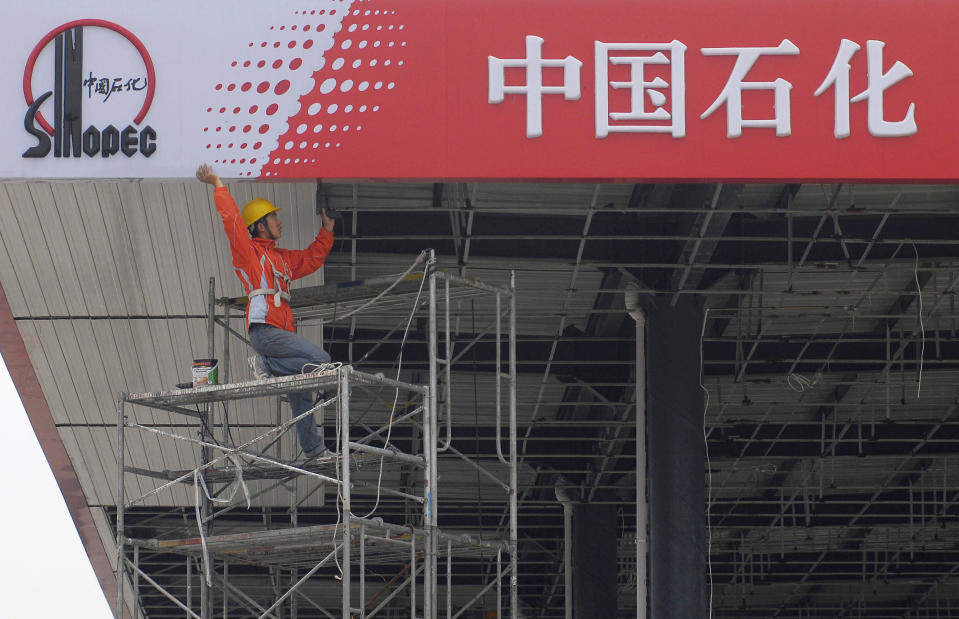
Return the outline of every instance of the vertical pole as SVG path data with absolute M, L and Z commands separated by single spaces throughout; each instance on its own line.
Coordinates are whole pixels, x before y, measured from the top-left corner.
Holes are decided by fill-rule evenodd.
M 516 339 L 516 304 L 515 271 L 511 271 L 509 284 L 510 292 L 509 349 L 509 391 L 510 437 L 509 441 L 510 457 L 510 536 L 509 540 L 510 562 L 510 619 L 518 619 L 518 574 L 517 563 L 518 543 L 517 466 L 517 405 L 516 400 L 517 362 Z
M 228 587 L 229 567 L 229 563 L 225 560 L 223 564 L 223 587 L 222 610 L 222 619 L 228 619 L 228 597 L 227 593 Z
M 572 503 L 568 500 L 563 502 L 564 518 L 564 563 L 565 613 L 564 615 L 565 619 L 573 619 L 573 583 L 572 560 Z
M 360 619 L 365 619 L 366 615 L 365 609 L 366 605 L 365 580 L 365 569 L 366 565 L 365 552 L 365 524 L 361 524 L 359 528 L 360 540 L 360 545 L 359 596 Z
M 290 527 L 294 529 L 298 527 L 298 483 L 299 477 L 294 477 L 291 481 L 290 496 Z M 294 594 L 290 596 L 290 619 L 298 619 L 298 596 Z M 291 570 L 290 577 L 290 582 L 292 587 L 299 579 L 298 568 L 294 566 Z
M 214 358 L 215 352 L 215 278 L 210 277 L 208 284 L 208 307 L 207 324 L 208 352 L 210 358 Z
M 414 531 L 410 537 L 411 548 L 410 571 L 410 615 L 411 619 L 416 619 L 416 563 L 416 536 Z
M 438 344 L 437 340 L 436 283 L 435 271 L 436 267 L 435 250 L 430 250 L 428 262 L 429 308 L 428 326 L 429 330 L 429 390 L 426 422 L 424 426 L 424 456 L 425 460 L 424 475 L 425 492 L 424 513 L 425 545 L 424 568 L 424 619 L 436 619 L 437 562 L 436 557 L 436 481 L 437 387 L 438 383 L 437 354 Z
M 502 593 L 502 550 L 497 550 L 497 566 L 496 609 L 497 607 L 496 615 L 497 619 L 502 618 L 502 602 L 503 598 Z
M 189 555 L 186 559 L 186 605 L 191 611 L 193 608 L 192 581 L 192 559 Z M 189 613 L 185 616 L 189 619 Z
M 230 304 L 225 300 L 223 300 L 223 332 L 222 357 L 219 361 L 220 369 L 221 383 L 230 383 L 230 342 L 231 338 L 230 327 Z M 222 427 L 222 440 L 223 444 L 229 444 L 230 431 L 229 431 L 228 408 L 229 403 L 225 401 L 220 403 L 223 412 Z
M 134 546 L 133 548 L 134 560 L 133 558 L 134 564 L 132 594 L 132 600 L 133 606 L 132 615 L 133 619 L 136 619 L 139 611 L 138 605 L 139 603 L 139 556 L 139 546 Z
M 282 425 L 282 403 L 281 396 L 277 395 L 275 400 L 276 404 L 275 409 L 275 425 L 278 426 Z M 274 448 L 275 452 L 276 459 L 282 459 L 282 440 L 277 440 Z M 294 441 L 292 449 L 295 455 L 297 448 Z
M 495 403 L 496 425 L 496 451 L 498 459 L 505 465 L 509 464 L 502 455 L 501 440 L 502 399 L 501 386 L 503 376 L 502 369 L 502 352 L 501 348 L 502 340 L 501 311 L 501 295 L 498 291 L 496 294 L 496 314 L 495 361 L 496 365 L 494 374 L 495 378 Z
M 673 307 L 650 297 L 644 308 L 649 329 L 644 338 L 648 357 L 657 361 L 646 365 L 647 442 L 648 534 L 648 579 L 647 597 L 648 615 L 659 619 L 681 619 L 707 616 L 708 596 L 706 517 L 706 466 L 702 427 L 704 411 L 703 392 L 697 388 L 700 382 L 700 338 L 704 321 L 704 309 L 700 300 L 682 299 Z
M 452 619 L 452 578 L 451 574 L 452 570 L 452 544 L 449 539 L 447 542 L 447 566 L 446 593 L 447 619 Z
M 123 601 L 125 567 L 124 563 L 125 525 L 124 521 L 125 517 L 124 461 L 124 453 L 125 447 L 124 438 L 125 416 L 124 407 L 125 393 L 119 393 L 117 397 L 116 409 L 117 413 L 117 525 L 117 543 L 116 565 L 117 595 L 116 618 L 123 619 Z
M 208 345 L 208 355 L 211 359 L 215 357 L 215 317 L 216 313 L 215 298 L 215 278 L 209 277 L 207 329 Z M 204 573 L 200 580 L 200 613 L 201 619 L 211 619 L 211 591 Z M 201 420 L 201 440 L 212 442 L 213 438 L 210 425 L 213 417 L 214 403 L 208 404 Z M 199 524 L 206 536 L 211 532 L 212 526 L 208 519 L 212 511 L 211 501 L 207 497 L 205 492 L 201 494 L 202 507 L 201 512 L 202 520 Z M 212 460 L 212 453 L 210 447 L 203 447 L 201 452 L 203 464 Z M 206 475 L 206 468 L 201 474 Z M 207 565 L 205 569 L 211 569 Z
M 351 213 L 351 232 L 352 236 L 351 247 L 350 276 L 350 281 L 357 281 L 357 275 L 356 269 L 357 261 L 358 216 L 359 212 L 356 201 L 356 185 L 354 185 L 354 196 L 353 209 Z M 353 353 L 353 336 L 355 332 L 356 320 L 356 314 L 351 318 L 350 327 L 350 335 L 348 347 L 348 359 L 352 365 L 354 360 Z M 325 282 L 325 270 L 324 272 L 324 284 Z
M 290 619 L 298 619 L 298 596 L 295 594 L 290 596 Z M 290 575 L 290 583 L 291 587 L 294 586 L 299 579 L 297 568 L 292 568 Z
M 452 348 L 450 322 L 450 282 L 448 278 L 444 278 L 445 292 L 444 296 L 445 326 L 445 374 L 446 428 L 447 432 L 446 443 L 441 451 L 446 451 L 451 444 L 452 438 L 452 394 L 451 383 L 452 361 Z
M 647 619 L 647 565 L 648 543 L 647 537 L 648 515 L 648 506 L 646 502 L 646 372 L 645 333 L 646 316 L 639 304 L 638 292 L 631 290 L 626 295 L 626 309 L 635 322 L 636 357 L 635 368 L 636 456 L 636 576 L 637 589 L 636 593 L 637 619 Z
M 350 395 L 349 380 L 350 366 L 342 366 L 339 371 L 340 375 L 339 396 L 338 401 L 340 403 L 341 465 L 342 517 L 343 529 L 343 536 L 342 615 L 345 619 L 350 617 L 351 559 L 351 503 L 350 480 L 350 456 L 349 449 L 350 427 L 349 402 Z
M 223 352 L 223 357 L 220 362 L 223 378 L 221 382 L 225 383 L 230 382 L 230 348 L 231 334 L 230 330 L 231 320 L 231 312 L 229 303 L 223 299 L 223 342 L 222 346 Z
M 274 598 L 274 602 L 278 602 L 275 608 L 275 615 L 276 619 L 284 619 L 284 605 L 280 602 L 282 594 L 280 593 L 282 584 L 282 568 L 278 566 L 270 569 L 273 576 Z

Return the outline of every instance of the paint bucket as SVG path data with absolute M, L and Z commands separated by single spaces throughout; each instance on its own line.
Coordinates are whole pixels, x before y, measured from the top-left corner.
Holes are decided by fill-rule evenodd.
M 192 368 L 193 387 L 205 386 L 218 384 L 218 359 L 194 359 Z

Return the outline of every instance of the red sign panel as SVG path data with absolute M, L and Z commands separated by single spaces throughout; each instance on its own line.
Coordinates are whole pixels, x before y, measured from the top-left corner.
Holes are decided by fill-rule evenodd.
M 322 68 L 314 74 L 316 88 L 305 96 L 262 174 L 283 177 L 298 176 L 404 178 L 729 180 L 955 180 L 959 167 L 950 153 L 959 131 L 950 90 L 954 88 L 948 59 L 957 57 L 957 37 L 950 31 L 959 18 L 959 5 L 951 3 L 824 1 L 791 2 L 610 0 L 594 3 L 559 0 L 462 2 L 374 0 L 352 8 L 395 10 L 401 17 L 390 32 L 362 30 L 375 22 L 361 13 L 347 15 Z M 320 140 L 327 141 L 329 127 L 336 124 L 336 148 L 314 148 L 313 130 L 323 120 Z

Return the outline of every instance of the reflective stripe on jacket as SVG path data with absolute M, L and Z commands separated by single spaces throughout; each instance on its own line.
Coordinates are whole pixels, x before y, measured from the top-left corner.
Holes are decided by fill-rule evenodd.
M 275 241 L 261 238 L 250 238 L 247 228 L 244 224 L 236 203 L 226 187 L 219 187 L 214 190 L 214 200 L 228 238 L 235 271 L 250 299 L 246 313 L 247 329 L 251 322 L 266 323 L 292 332 L 295 331 L 292 312 L 288 302 L 289 281 L 309 275 L 322 266 L 333 245 L 334 235 L 325 228 L 321 228 L 315 240 L 304 250 L 290 250 L 276 247 Z

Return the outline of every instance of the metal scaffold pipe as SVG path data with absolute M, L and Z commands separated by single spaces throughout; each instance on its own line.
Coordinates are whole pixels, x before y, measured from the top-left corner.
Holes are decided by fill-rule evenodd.
M 125 516 L 124 469 L 124 429 L 125 423 L 124 408 L 125 394 L 119 393 L 117 397 L 116 409 L 117 415 L 117 459 L 118 463 L 117 490 L 117 531 L 116 544 L 117 548 L 116 557 L 117 601 L 115 615 L 117 619 L 123 619 L 123 611 L 124 597 L 123 599 L 125 569 L 124 564 L 125 524 L 124 520 Z
M 515 271 L 511 271 L 509 283 L 510 295 L 510 308 L 509 327 L 510 331 L 509 348 L 509 412 L 510 436 L 509 440 L 510 464 L 510 531 L 509 535 L 510 557 L 510 613 L 511 619 L 517 619 L 519 602 L 518 593 L 518 538 L 518 512 L 517 495 L 518 477 L 517 454 L 517 411 L 516 390 L 517 374 L 516 325 L 516 304 Z
M 424 618 L 429 619 L 436 619 L 437 580 L 436 539 L 436 507 L 437 491 L 436 487 L 437 425 L 437 412 L 438 366 L 437 362 L 438 346 L 436 279 L 436 262 L 435 249 L 428 252 L 427 264 L 429 296 L 428 324 L 429 334 L 429 390 L 426 422 L 424 426 L 424 441 L 423 446 L 425 459 L 424 482 L 425 480 L 424 527 L 426 534 L 425 544 L 424 597 Z
M 342 497 L 343 540 L 342 549 L 343 562 L 342 575 L 342 617 L 351 617 L 351 529 L 349 525 L 351 516 L 350 459 L 349 439 L 350 435 L 350 389 L 349 380 L 351 367 L 344 366 L 339 369 L 339 404 L 341 453 L 341 475 L 342 485 L 340 486 Z
M 208 358 L 212 360 L 215 356 L 215 327 L 216 311 L 215 278 L 210 276 L 208 284 L 207 349 Z M 202 619 L 210 619 L 212 606 L 209 565 L 203 564 L 205 573 L 201 579 L 200 586 L 200 614 Z M 201 420 L 201 438 L 205 441 L 215 441 L 211 429 L 215 404 L 211 402 L 206 407 Z M 212 500 L 203 492 L 202 499 L 202 520 L 199 525 L 204 535 L 210 535 L 212 526 L 209 522 L 209 517 L 212 511 Z M 201 450 L 203 462 L 209 462 L 212 458 L 212 450 L 205 445 Z M 205 476 L 207 471 L 203 470 L 200 474 Z
M 645 420 L 646 410 L 646 373 L 645 336 L 646 316 L 639 304 L 639 291 L 632 289 L 627 291 L 625 301 L 627 311 L 634 320 L 636 327 L 636 365 L 635 369 L 636 443 L 636 583 L 637 619 L 647 619 L 646 563 L 648 550 L 647 530 L 648 520 L 648 506 L 646 502 L 646 452 L 645 448 L 646 428 Z

